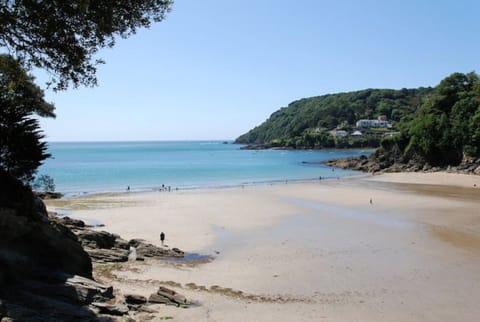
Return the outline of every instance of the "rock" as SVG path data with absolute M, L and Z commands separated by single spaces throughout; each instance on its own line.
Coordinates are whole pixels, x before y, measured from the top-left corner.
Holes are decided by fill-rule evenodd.
M 480 165 L 476 167 L 476 168 L 473 172 L 474 174 L 479 175 L 480 175 Z
M 63 197 L 62 193 L 56 192 L 38 192 L 38 191 L 34 194 L 43 200 L 52 199 L 59 199 Z
M 172 248 L 172 250 L 178 257 L 182 257 L 184 256 L 184 252 L 177 248 Z
M 146 304 L 147 302 L 147 301 L 146 297 L 139 295 L 127 294 L 123 297 L 125 297 L 125 302 L 128 304 Z
M 54 298 L 74 304 L 88 304 L 94 301 L 107 301 L 113 298 L 113 288 L 96 282 L 94 280 L 79 276 L 76 275 L 72 276 L 62 273 L 39 272 L 39 273 L 33 276 L 37 279 L 24 281 L 18 286 L 22 289 L 32 293 L 47 297 Z
M 137 256 L 144 257 L 183 257 L 185 253 L 177 248 L 171 249 L 161 248 L 151 244 L 145 243 L 140 243 L 136 248 L 136 250 Z
M 41 221 L 45 223 L 49 222 L 48 221 L 48 213 L 45 205 L 42 200 L 38 197 L 34 197 L 35 212 L 40 220 Z
M 160 286 L 158 291 L 155 293 L 151 294 L 148 300 L 149 303 L 154 303 L 170 305 L 174 305 L 178 306 L 183 305 L 189 305 L 186 298 L 183 295 L 179 294 L 172 290 L 164 287 Z
M 98 262 L 104 263 L 113 262 L 124 262 L 128 261 L 128 251 L 121 249 L 99 249 L 87 247 L 85 249 L 90 256 L 93 261 Z
M 84 250 L 73 233 L 67 227 L 55 223 L 33 220 L 29 217 L 20 215 L 17 211 L 10 209 L 0 208 L 0 271 L 4 271 L 1 275 L 8 276 L 9 279 L 22 276 L 27 276 L 31 273 L 32 268 L 43 267 L 55 270 L 61 270 L 68 273 L 89 277 L 92 277 L 92 266 L 90 258 Z
M 73 304 L 56 299 L 37 294 L 30 293 L 26 291 L 21 291 L 17 289 L 9 289 L 10 298 L 8 300 L 8 305 L 6 313 L 6 318 L 1 319 L 1 321 L 32 321 L 30 322 L 39 321 L 97 321 L 98 319 L 93 311 L 87 307 Z
M 141 244 L 145 243 L 145 241 L 141 239 L 132 239 L 128 241 L 129 246 L 137 247 Z
M 404 155 L 399 151 L 382 151 L 382 149 L 378 149 L 368 158 L 364 156 L 338 159 L 325 161 L 324 164 L 340 168 L 358 170 L 372 173 L 379 172 L 431 172 L 446 171 L 456 173 L 475 174 L 480 175 L 480 161 L 476 159 L 465 157 L 459 165 L 440 165 L 433 166 L 429 164 L 421 156 L 413 154 Z
M 148 313 L 152 314 L 157 313 L 159 312 L 147 306 L 140 305 L 142 306 L 138 306 L 133 309 L 136 310 L 140 312 Z
M 53 216 L 50 216 L 51 219 L 56 221 L 68 227 L 69 228 L 84 228 L 85 226 L 85 222 L 81 220 L 77 219 L 74 219 L 67 216 L 62 217 L 58 217 L 55 213 Z
M 130 245 L 128 241 L 123 239 L 119 237 L 118 236 L 115 240 L 115 242 L 114 247 L 122 249 L 129 250 L 131 246 Z
M 3 302 L 0 298 L 0 319 L 6 316 L 6 308 L 4 304 L 4 300 Z
M 124 240 L 120 236 L 103 231 L 95 231 L 88 228 L 84 228 L 80 230 L 74 230 L 78 238 L 93 261 L 102 263 L 115 262 L 124 262 L 130 260 L 128 259 L 142 261 L 145 257 L 184 257 L 184 252 L 177 248 L 171 249 L 161 248 L 139 239 L 133 239 L 129 241 Z M 68 218 L 66 222 L 70 222 Z
M 104 248 L 108 249 L 114 247 L 115 241 L 119 236 L 103 231 L 84 230 L 78 233 L 77 235 L 80 240 L 84 246 L 88 246 L 94 248 Z
M 85 278 L 80 276 L 74 276 L 66 279 L 65 285 L 73 287 L 76 291 L 78 299 L 87 303 L 94 300 L 97 301 L 102 300 L 104 301 L 113 298 L 113 287 L 104 285 L 96 282 L 90 279 Z
M 129 308 L 125 305 L 119 304 L 113 305 L 100 302 L 95 302 L 91 304 L 91 305 L 99 310 L 99 313 L 104 314 L 110 315 L 121 316 L 128 314 L 129 310 Z

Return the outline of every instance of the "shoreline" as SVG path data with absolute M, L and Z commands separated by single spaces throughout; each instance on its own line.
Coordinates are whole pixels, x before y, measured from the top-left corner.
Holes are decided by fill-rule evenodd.
M 121 190 L 106 190 L 86 192 L 57 192 L 62 195 L 61 199 L 67 199 L 87 197 L 92 197 L 104 195 L 140 194 L 145 193 L 164 192 L 169 193 L 173 192 L 198 191 L 211 191 L 227 189 L 247 188 L 287 184 L 296 184 L 316 182 L 324 180 L 328 181 L 332 180 L 360 178 L 371 176 L 373 174 L 358 171 L 358 174 L 354 175 L 336 176 L 322 176 L 315 178 L 283 179 L 259 181 L 254 181 L 235 184 L 201 185 L 195 186 L 177 187 L 171 188 L 171 191 L 162 191 L 160 186 L 158 187 L 134 188 L 129 191 L 125 189 Z
M 172 316 L 175 320 L 262 321 L 286 320 L 309 321 L 365 320 L 374 321 L 430 321 L 447 320 L 456 321 L 473 320 L 480 315 L 476 301 L 480 296 L 480 282 L 477 277 L 477 269 L 480 264 L 480 216 L 478 212 L 480 189 L 469 184 L 480 181 L 479 175 L 466 177 L 446 174 L 428 175 L 406 173 L 368 176 L 339 180 L 314 180 L 309 182 L 255 186 L 243 188 L 182 191 L 175 193 L 125 193 L 90 197 L 85 201 L 88 205 L 72 210 L 72 214 L 82 219 L 95 218 L 103 221 L 106 226 L 101 228 L 126 238 L 140 238 L 160 246 L 159 231 L 166 231 L 166 244 L 191 253 L 214 255 L 214 261 L 193 265 L 160 261 L 147 261 L 143 263 L 129 263 L 112 271 L 112 279 L 107 281 L 121 293 L 149 294 L 160 285 L 171 287 L 200 305 L 187 309 L 161 306 L 157 318 Z

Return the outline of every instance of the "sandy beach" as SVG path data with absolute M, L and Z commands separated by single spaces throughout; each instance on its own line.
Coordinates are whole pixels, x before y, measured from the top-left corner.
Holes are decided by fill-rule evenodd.
M 116 265 L 111 275 L 98 275 L 99 279 L 112 284 L 119 294 L 133 293 L 147 296 L 163 285 L 182 293 L 196 305 L 187 309 L 159 305 L 154 320 L 193 321 L 478 321 L 480 314 L 480 177 L 445 173 L 422 174 L 402 173 L 347 179 L 217 189 L 162 192 L 107 194 L 48 202 L 49 208 L 83 220 L 101 222 L 106 226 L 98 229 L 120 234 L 124 239 L 139 238 L 160 246 L 159 234 L 163 231 L 166 235 L 165 247 L 177 247 L 188 253 L 212 256 L 211 260 L 188 262 L 158 261 L 132 262 Z

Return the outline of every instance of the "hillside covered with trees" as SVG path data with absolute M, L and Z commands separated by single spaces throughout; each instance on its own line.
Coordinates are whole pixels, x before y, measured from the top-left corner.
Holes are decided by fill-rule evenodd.
M 472 72 L 467 74 L 455 73 L 443 79 L 433 92 L 415 114 L 412 120 L 401 122 L 399 134 L 382 140 L 382 146 L 376 154 L 378 158 L 389 159 L 390 163 L 410 161 L 414 159 L 421 163 L 436 166 L 457 165 L 461 163 L 476 163 L 480 157 L 480 79 L 478 74 Z
M 295 101 L 273 113 L 265 122 L 237 138 L 236 143 L 247 144 L 253 144 L 294 148 L 365 147 L 363 146 L 378 147 L 382 134 L 382 129 L 374 129 L 377 131 L 363 131 L 365 135 L 356 138 L 346 137 L 334 137 L 330 132 L 334 130 L 344 130 L 349 133 L 353 132 L 356 128 L 356 121 L 363 119 L 376 119 L 382 115 L 392 124 L 394 130 L 397 123 L 403 120 L 408 120 L 420 106 L 426 97 L 432 93 L 432 88 L 419 88 L 398 90 L 386 89 L 368 89 L 359 91 L 335 94 L 330 94 L 316 97 L 306 98 Z

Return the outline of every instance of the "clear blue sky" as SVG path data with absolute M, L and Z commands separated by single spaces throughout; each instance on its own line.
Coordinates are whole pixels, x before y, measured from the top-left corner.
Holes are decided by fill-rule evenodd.
M 264 121 L 275 111 L 293 101 L 305 97 L 370 88 L 408 88 L 437 85 L 442 78 L 454 72 L 480 72 L 480 0 L 361 0 L 244 0 L 177 0 L 166 20 L 125 40 L 119 40 L 115 48 L 102 50 L 98 55 L 107 61 L 98 70 L 99 87 L 74 89 L 59 93 L 46 92 L 47 99 L 56 105 L 57 119 L 40 121 L 49 141 L 233 139 Z

